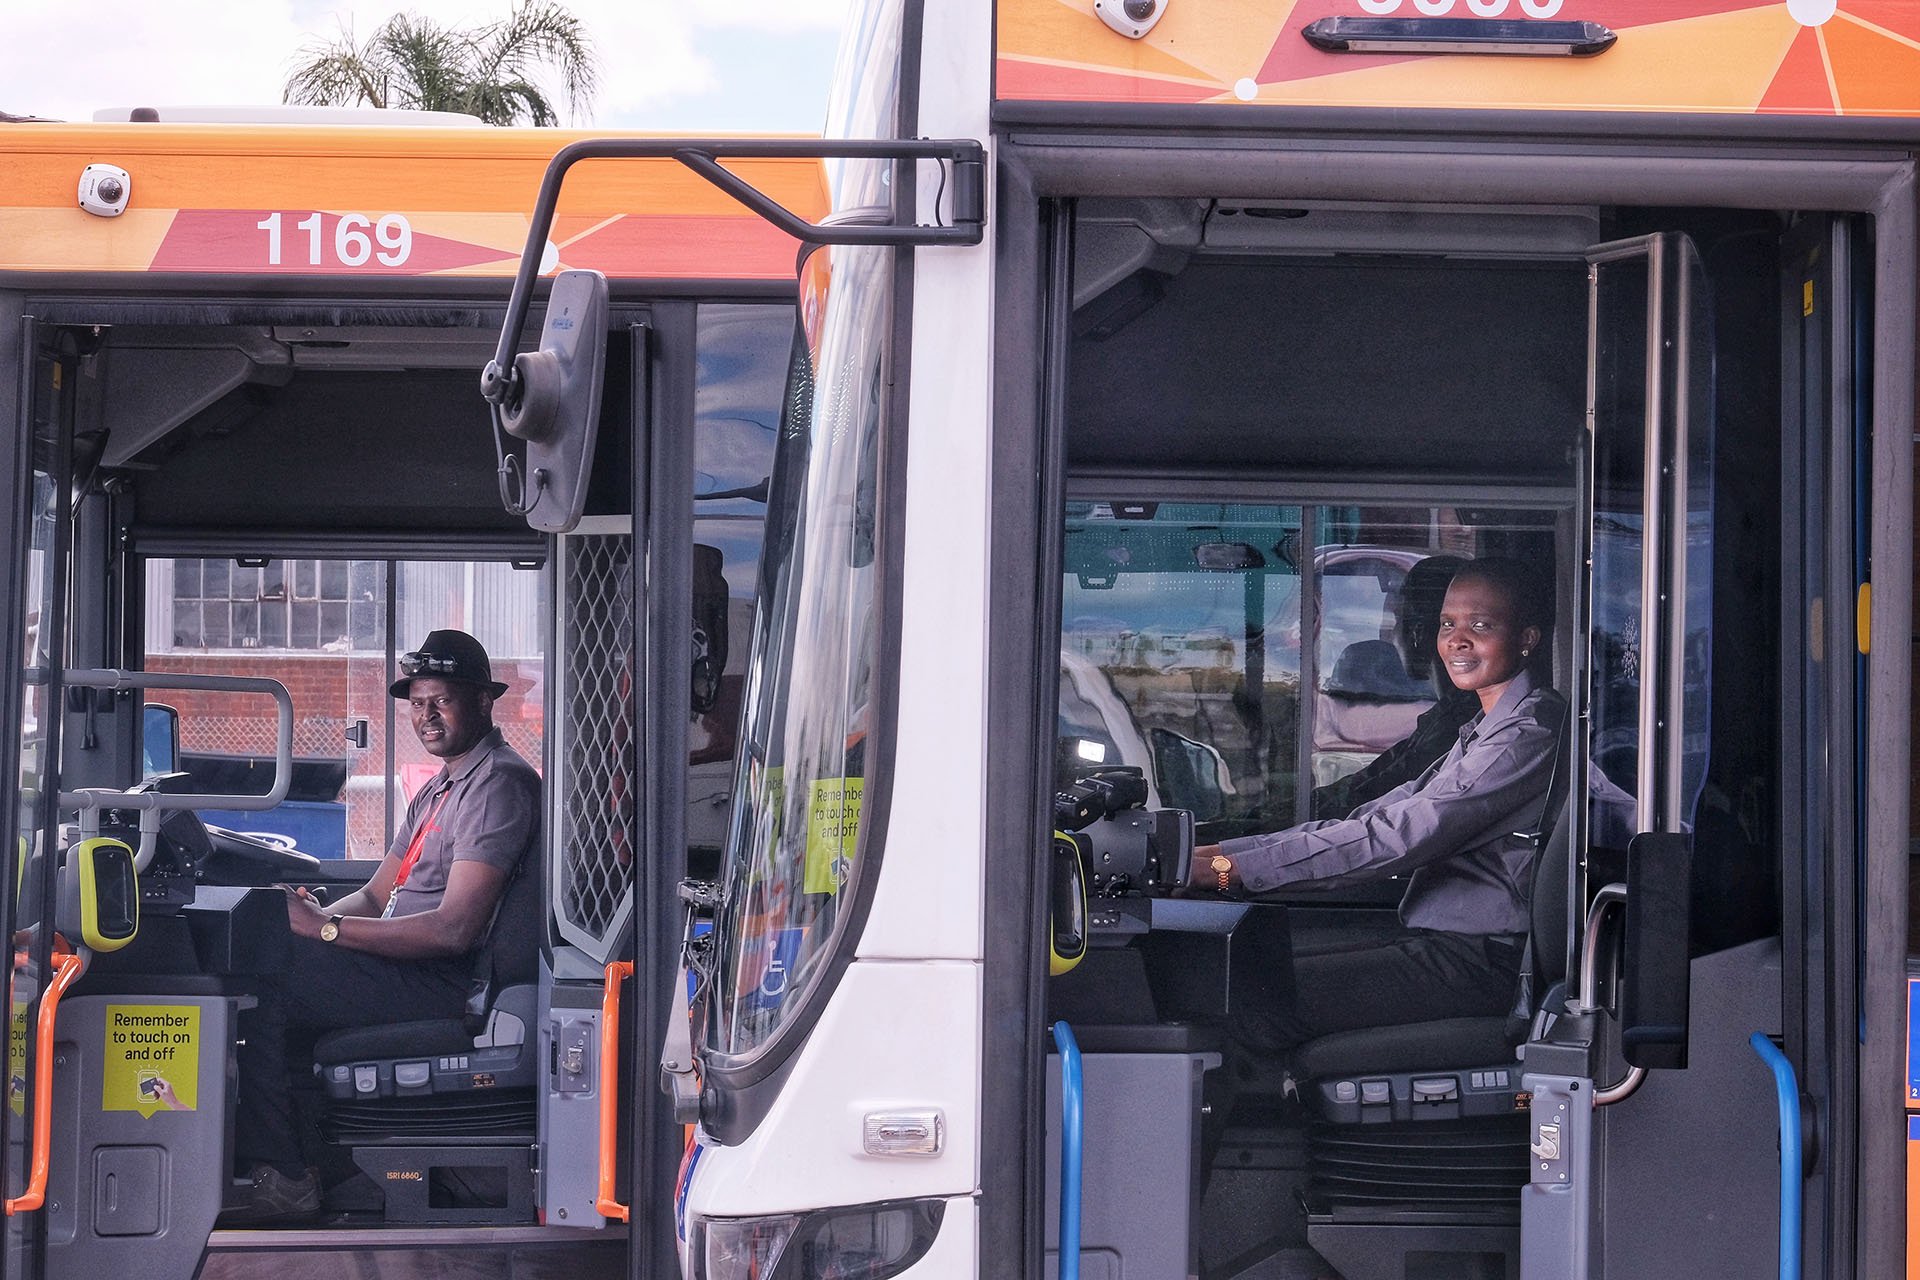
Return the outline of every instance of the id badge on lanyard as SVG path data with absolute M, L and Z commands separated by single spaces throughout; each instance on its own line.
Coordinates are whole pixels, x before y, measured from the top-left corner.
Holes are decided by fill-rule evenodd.
M 452 785 L 450 781 L 431 809 L 416 829 L 410 842 L 382 913 L 382 918 L 391 918 L 397 905 L 398 895 L 421 856 L 427 836 L 436 829 L 435 822 L 450 795 Z

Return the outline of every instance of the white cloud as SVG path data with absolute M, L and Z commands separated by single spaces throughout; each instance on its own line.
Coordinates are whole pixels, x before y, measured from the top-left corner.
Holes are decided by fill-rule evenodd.
M 284 77 L 305 40 L 334 38 L 345 25 L 362 39 L 394 13 L 407 10 L 444 23 L 475 24 L 505 16 L 509 0 L 178 0 L 87 0 L 81 22 L 69 0 L 10 0 L 6 7 L 6 41 L 0 45 L 0 110 L 72 120 L 86 120 L 100 107 L 149 104 L 260 105 L 278 102 Z M 768 78 L 727 65 L 728 42 L 739 33 L 830 34 L 838 28 L 853 0 L 572 0 L 570 7 L 589 26 L 602 59 L 602 85 L 593 123 L 632 123 L 673 100 L 718 92 L 765 92 Z M 785 125 L 780 102 L 764 103 L 768 127 L 817 128 L 820 103 L 802 93 Z

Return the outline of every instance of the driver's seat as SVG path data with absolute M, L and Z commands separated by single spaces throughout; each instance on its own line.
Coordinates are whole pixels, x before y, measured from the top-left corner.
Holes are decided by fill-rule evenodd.
M 542 911 L 539 879 L 523 862 L 504 892 L 487 940 L 477 953 L 474 981 L 465 1016 L 336 1030 L 315 1042 L 315 1068 L 327 1100 L 326 1131 L 331 1141 L 350 1148 L 355 1162 L 385 1191 L 385 1216 L 391 1222 L 530 1223 L 534 1216 L 531 1156 L 535 1139 L 537 1066 L 534 1053 Z

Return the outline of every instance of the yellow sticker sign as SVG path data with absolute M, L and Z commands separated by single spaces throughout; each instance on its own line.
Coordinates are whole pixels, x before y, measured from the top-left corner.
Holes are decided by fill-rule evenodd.
M 196 1109 L 199 1054 L 200 1008 L 189 1005 L 109 1005 L 106 1010 L 102 1110 L 107 1111 L 135 1111 L 150 1119 L 157 1111 L 190 1111 Z
M 813 783 L 808 811 L 804 882 L 804 892 L 811 894 L 834 894 L 849 876 L 855 852 L 860 824 L 864 779 L 859 777 L 818 779 Z
M 9 1065 L 8 1096 L 9 1104 L 16 1115 L 25 1115 L 25 1105 L 27 1030 L 27 1017 L 28 1001 L 17 1000 L 12 1003 L 9 1037 Z

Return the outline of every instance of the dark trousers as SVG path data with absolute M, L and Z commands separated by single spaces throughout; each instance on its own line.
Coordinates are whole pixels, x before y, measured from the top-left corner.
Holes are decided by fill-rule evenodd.
M 1265 937 L 1237 938 L 1232 988 L 1233 1028 L 1223 1070 L 1209 1079 L 1215 1121 L 1206 1130 L 1208 1163 L 1243 1094 L 1276 1094 L 1295 1046 L 1330 1033 L 1461 1017 L 1507 1014 L 1516 998 L 1521 948 L 1514 939 L 1421 930 L 1375 945 L 1293 954 L 1282 927 Z
M 1301 1043 L 1333 1032 L 1461 1017 L 1505 1014 L 1515 998 L 1521 949 L 1515 940 L 1422 930 L 1377 945 L 1292 954 L 1287 966 L 1263 965 L 1246 978 L 1235 1036 L 1250 1049 L 1282 1054 Z
M 262 977 L 256 991 L 258 1006 L 242 1014 L 240 1028 L 244 1042 L 238 1047 L 238 1107 L 235 1138 L 235 1162 L 242 1174 L 257 1164 L 271 1164 L 290 1176 L 301 1176 L 305 1167 L 299 1121 L 292 1095 L 288 1043 L 290 1031 L 325 1032 L 352 1027 L 463 1016 L 472 968 L 466 960 L 404 961 L 387 959 L 311 939 L 291 937 L 283 971 Z

